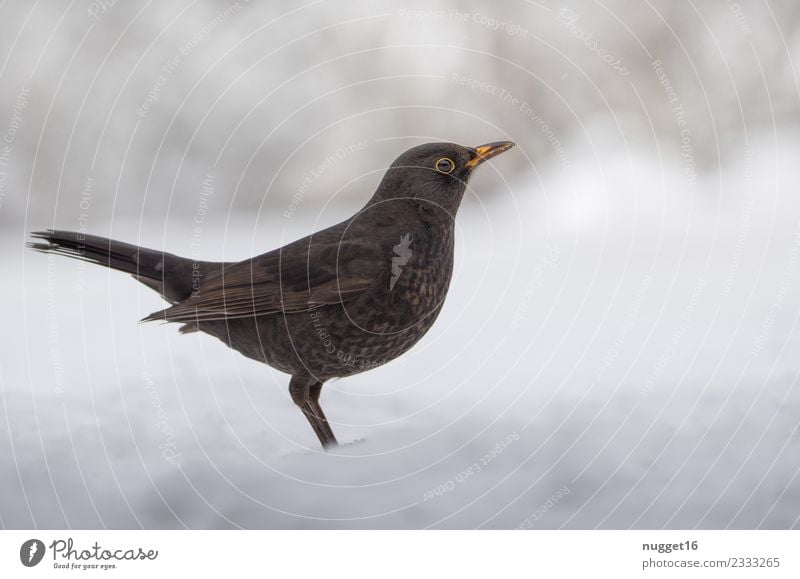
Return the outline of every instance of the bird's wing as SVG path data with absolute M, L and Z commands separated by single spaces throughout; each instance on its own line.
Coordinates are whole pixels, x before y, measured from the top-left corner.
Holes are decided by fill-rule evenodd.
M 187 299 L 171 307 L 147 316 L 143 321 L 161 320 L 186 323 L 308 311 L 321 306 L 345 302 L 356 297 L 373 285 L 391 267 L 391 259 L 377 245 L 356 241 L 317 242 L 309 237 L 269 253 L 228 266 L 199 284 L 199 289 Z

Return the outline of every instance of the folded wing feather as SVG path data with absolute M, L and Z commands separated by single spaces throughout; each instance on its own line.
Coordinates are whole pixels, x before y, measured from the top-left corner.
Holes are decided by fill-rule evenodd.
M 307 238 L 269 253 L 225 267 L 200 283 L 198 290 L 187 299 L 171 307 L 148 315 L 143 321 L 159 320 L 186 323 L 308 311 L 326 305 L 340 303 L 353 299 L 371 287 L 390 267 L 390 260 L 380 248 L 361 242 L 319 242 Z

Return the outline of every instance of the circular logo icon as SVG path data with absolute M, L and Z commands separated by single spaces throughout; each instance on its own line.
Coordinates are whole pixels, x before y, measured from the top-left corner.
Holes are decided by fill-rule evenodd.
M 27 567 L 32 567 L 40 563 L 45 553 L 45 546 L 43 542 L 37 539 L 29 539 L 23 543 L 20 549 L 20 559 L 23 565 Z

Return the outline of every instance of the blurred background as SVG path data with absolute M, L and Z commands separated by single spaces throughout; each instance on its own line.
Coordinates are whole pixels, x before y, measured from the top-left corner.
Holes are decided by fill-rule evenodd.
M 2 527 L 509 528 L 795 528 L 800 526 L 800 414 L 798 313 L 800 102 L 800 5 L 792 1 L 510 2 L 200 2 L 157 3 L 80 0 L 67 4 L 6 2 L 0 7 L 0 260 L 3 272 L 0 350 L 0 521 Z M 458 219 L 457 266 L 450 297 L 434 330 L 411 352 L 388 366 L 326 386 L 325 408 L 340 439 L 353 443 L 327 456 L 316 451 L 313 435 L 287 396 L 288 377 L 242 357 L 206 336 L 179 336 L 176 327 L 136 324 L 161 305 L 158 296 L 123 275 L 25 250 L 29 231 L 52 227 L 80 230 L 208 260 L 246 258 L 340 221 L 363 205 L 396 155 L 421 141 L 446 140 L 471 146 L 508 138 L 519 145 L 475 174 Z

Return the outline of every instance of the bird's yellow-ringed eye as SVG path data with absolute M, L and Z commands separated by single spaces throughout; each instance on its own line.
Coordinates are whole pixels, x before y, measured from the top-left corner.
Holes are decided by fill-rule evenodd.
M 442 173 L 448 174 L 452 172 L 455 168 L 455 163 L 451 159 L 447 158 L 441 158 L 436 161 L 435 166 L 436 170 Z

